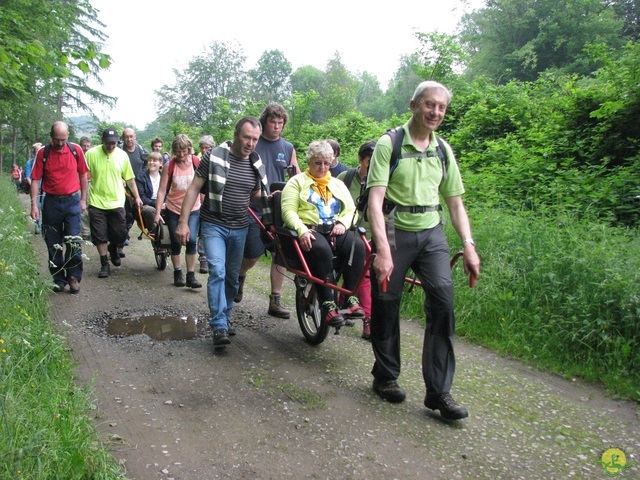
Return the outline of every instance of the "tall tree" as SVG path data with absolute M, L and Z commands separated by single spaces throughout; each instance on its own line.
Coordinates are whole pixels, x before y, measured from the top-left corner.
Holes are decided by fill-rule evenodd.
M 326 80 L 321 92 L 320 103 L 322 114 L 321 120 L 327 120 L 338 116 L 342 116 L 355 110 L 357 93 L 358 93 L 358 82 L 354 76 L 349 71 L 343 63 L 340 54 L 336 52 L 333 58 L 328 61 L 326 72 Z
M 87 109 L 90 102 L 111 104 L 114 99 L 88 86 L 87 80 L 92 77 L 99 81 L 99 71 L 110 66 L 111 58 L 102 51 L 102 42 L 107 37 L 99 28 L 104 26 L 97 20 L 97 13 L 87 0 L 64 1 L 32 0 L 3 0 L 0 12 L 0 72 L 0 123 L 11 126 L 12 131 L 16 131 L 21 150 L 32 143 L 42 127 L 37 122 L 48 124 L 62 115 L 63 108 Z M 24 112 L 34 111 L 33 105 L 38 105 L 38 115 L 25 117 Z
M 307 65 L 297 68 L 291 76 L 291 83 L 294 96 L 293 101 L 296 105 L 300 103 L 304 105 L 304 117 L 313 123 L 317 123 L 321 116 L 321 111 L 319 105 L 316 101 L 321 93 L 323 92 L 326 79 L 325 73 L 321 70 L 315 67 Z M 313 98 L 313 104 L 311 107 L 306 99 Z
M 417 85 L 424 79 L 419 76 L 416 71 L 417 67 L 420 63 L 420 58 L 417 53 L 407 56 L 401 56 L 400 65 L 389 85 L 389 87 L 386 93 L 386 98 L 388 117 L 395 115 L 401 116 L 408 112 L 409 102 L 414 92 Z
M 459 76 L 465 67 L 468 56 L 464 48 L 459 42 L 456 36 L 438 32 L 423 33 L 417 32 L 416 36 L 420 43 L 417 60 L 416 73 L 421 78 L 438 81 L 446 85 L 451 88 L 454 84 L 458 82 Z
M 273 50 L 264 52 L 258 61 L 257 66 L 249 71 L 249 75 L 251 82 L 250 96 L 252 100 L 261 103 L 267 103 L 272 101 L 281 103 L 291 96 L 291 83 L 290 78 L 292 71 L 292 66 L 281 51 L 277 50 Z
M 593 43 L 603 43 L 613 47 L 621 47 L 623 42 L 621 36 L 622 22 L 611 5 L 601 0 L 569 0 L 562 2 L 555 0 L 487 0 L 486 7 L 463 16 L 461 38 L 470 51 L 469 73 L 473 75 L 485 75 L 503 84 L 513 79 L 528 81 L 535 80 L 540 72 L 553 68 L 568 73 L 586 74 L 590 68 L 584 63 L 584 46 Z
M 184 120 L 195 125 L 200 125 L 213 115 L 219 98 L 224 98 L 231 108 L 232 115 L 242 110 L 247 89 L 247 75 L 244 69 L 246 58 L 241 47 L 238 43 L 214 42 L 203 54 L 190 60 L 187 67 L 182 71 L 174 70 L 175 80 L 173 84 L 165 85 L 155 92 L 158 98 L 158 105 L 161 113 L 180 112 L 184 116 Z
M 386 117 L 384 95 L 377 78 L 373 75 L 365 71 L 357 77 L 358 83 L 358 88 L 356 98 L 356 106 L 359 111 L 368 116 L 377 120 L 381 120 Z

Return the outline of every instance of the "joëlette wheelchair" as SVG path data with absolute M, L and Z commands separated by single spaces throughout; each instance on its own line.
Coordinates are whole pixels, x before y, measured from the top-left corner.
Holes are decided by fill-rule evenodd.
M 142 236 L 146 236 L 151 242 L 157 267 L 160 270 L 165 270 L 170 252 L 171 243 L 169 230 L 167 226 L 164 222 L 160 222 L 153 231 L 148 230 L 144 222 L 141 208 L 136 205 L 135 200 L 128 188 L 125 188 L 125 192 L 130 205 L 131 210 L 134 214 L 136 223 L 141 231 L 138 240 L 142 240 Z
M 260 226 L 263 234 L 263 239 L 273 244 L 276 263 L 294 275 L 296 313 L 300 328 L 307 342 L 312 345 L 317 345 L 323 342 L 329 333 L 330 327 L 322 318 L 319 300 L 316 291 L 316 285 L 323 285 L 347 296 L 355 295 L 372 265 L 376 254 L 372 252 L 370 243 L 366 239 L 366 229 L 357 226 L 357 232 L 365 247 L 365 264 L 360 277 L 353 290 L 347 290 L 338 284 L 342 273 L 336 264 L 334 255 L 334 272 L 329 280 L 320 278 L 313 275 L 308 266 L 299 243 L 297 231 L 284 227 L 281 209 L 281 191 L 284 187 L 284 183 L 279 182 L 271 185 L 271 191 L 276 191 L 270 197 L 270 207 L 272 211 L 272 223 L 265 224 L 250 208 L 249 212 Z M 452 269 L 463 253 L 457 252 L 452 258 L 450 264 Z M 413 285 L 421 286 L 420 280 L 407 277 L 405 281 Z M 474 286 L 476 278 L 470 278 L 470 286 Z M 334 332 L 338 335 L 340 327 L 337 327 Z M 384 283 L 382 287 L 384 292 Z

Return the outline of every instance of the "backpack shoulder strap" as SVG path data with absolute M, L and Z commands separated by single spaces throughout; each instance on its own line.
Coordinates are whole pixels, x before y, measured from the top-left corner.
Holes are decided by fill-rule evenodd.
M 169 191 L 170 191 L 172 179 L 174 172 L 175 167 L 175 163 L 173 158 L 171 158 L 166 166 L 168 170 L 168 178 L 166 190 L 166 195 L 168 195 Z
M 440 137 L 436 135 L 436 139 L 438 144 L 436 148 L 436 152 L 441 161 L 443 170 L 443 176 L 441 182 L 447 180 L 448 176 L 447 170 L 449 165 L 449 160 L 446 148 L 443 141 Z
M 48 144 L 44 146 L 43 157 L 42 161 L 44 165 L 46 162 L 50 153 L 51 148 L 51 144 Z
M 394 129 L 390 129 L 386 132 L 390 137 L 393 145 L 392 152 L 390 159 L 389 177 L 390 179 L 397 166 L 401 155 L 402 144 L 404 139 L 404 128 L 401 126 Z
M 357 168 L 349 168 L 346 173 L 343 181 L 347 187 L 349 189 L 354 178 Z
M 67 142 L 67 145 L 77 162 L 79 159 L 78 154 L 76 149 L 76 145 L 70 142 Z

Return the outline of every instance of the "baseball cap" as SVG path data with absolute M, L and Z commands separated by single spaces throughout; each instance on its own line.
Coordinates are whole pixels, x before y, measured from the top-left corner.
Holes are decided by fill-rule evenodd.
M 103 131 L 102 138 L 103 143 L 116 142 L 119 140 L 119 137 L 116 130 L 111 128 Z

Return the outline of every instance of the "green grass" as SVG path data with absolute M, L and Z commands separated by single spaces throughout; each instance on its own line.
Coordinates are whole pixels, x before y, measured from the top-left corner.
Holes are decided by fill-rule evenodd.
M 4 175 L 0 180 L 0 325 L 0 478 L 15 479 L 115 479 L 125 478 L 117 462 L 103 447 L 89 417 L 92 409 L 91 394 L 87 389 L 78 387 L 75 383 L 74 365 L 64 339 L 56 333 L 48 318 L 49 279 L 43 280 L 38 274 L 38 261 L 32 248 L 26 226 L 26 219 L 15 193 L 15 188 Z
M 470 215 L 479 253 L 482 259 L 481 276 L 475 289 L 469 289 L 461 267 L 455 267 L 457 333 L 506 355 L 520 358 L 531 364 L 568 377 L 581 377 L 589 381 L 601 383 L 615 396 L 640 400 L 640 243 L 639 232 L 563 215 L 546 216 L 541 214 L 519 213 L 491 209 L 472 211 Z M 416 290 L 403 305 L 404 315 L 422 317 L 422 292 Z M 460 244 L 450 224 L 448 230 L 451 246 Z

